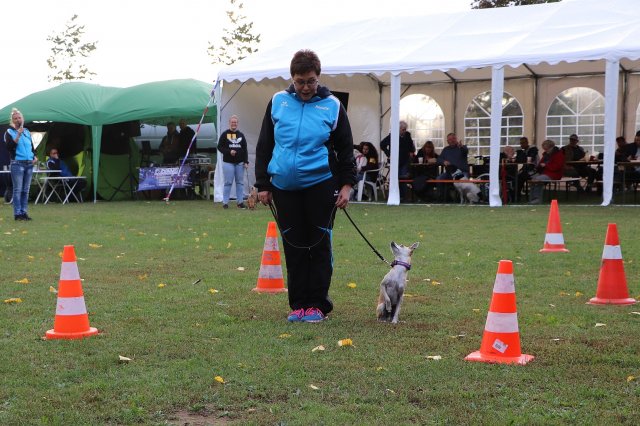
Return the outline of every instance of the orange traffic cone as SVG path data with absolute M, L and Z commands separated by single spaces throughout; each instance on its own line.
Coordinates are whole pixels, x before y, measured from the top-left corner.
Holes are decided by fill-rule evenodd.
M 602 256 L 602 260 L 598 282 L 596 297 L 590 299 L 589 304 L 608 304 L 627 305 L 636 303 L 637 300 L 629 297 L 621 251 L 616 224 L 610 223 L 608 227 Z
M 70 245 L 66 245 L 63 250 L 61 271 L 60 276 L 56 312 L 53 329 L 46 332 L 46 339 L 77 339 L 94 335 L 98 333 L 97 329 L 89 326 L 89 321 L 77 264 L 77 259 L 75 253 L 74 246 Z
M 513 273 L 513 263 L 509 260 L 500 260 L 494 286 L 492 299 L 487 318 L 480 350 L 468 355 L 464 360 L 492 363 L 515 364 L 524 365 L 535 358 L 534 356 L 521 353 L 520 341 L 517 316 L 514 278 Z
M 257 285 L 252 291 L 271 293 L 287 292 L 287 290 L 284 286 L 284 282 L 277 234 L 275 221 L 269 221 L 267 230 Z
M 550 210 L 543 249 L 538 251 L 542 253 L 549 252 L 569 252 L 569 250 L 565 248 L 563 235 L 562 232 L 558 207 L 557 200 L 552 200 Z

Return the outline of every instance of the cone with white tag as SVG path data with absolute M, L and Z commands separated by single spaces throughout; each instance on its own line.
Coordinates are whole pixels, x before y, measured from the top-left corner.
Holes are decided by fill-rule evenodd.
M 552 200 L 550 210 L 548 221 L 547 230 L 545 237 L 543 248 L 538 251 L 542 253 L 557 252 L 570 252 L 565 246 L 561 225 L 557 200 Z
M 59 284 L 55 318 L 54 321 L 54 328 L 46 332 L 45 339 L 79 339 L 98 334 L 98 329 L 89 326 L 89 320 L 84 298 L 81 280 L 79 274 L 74 246 L 68 245 L 63 248 L 62 263 Z
M 270 221 L 268 225 L 264 246 L 259 274 L 256 287 L 252 290 L 257 292 L 274 293 L 286 292 L 287 290 L 284 286 L 284 282 L 276 226 L 276 222 Z
M 521 353 L 520 339 L 516 307 L 515 286 L 513 271 L 513 263 L 509 260 L 500 260 L 494 286 L 492 299 L 487 318 L 480 350 L 468 355 L 464 360 L 490 363 L 513 364 L 524 365 L 533 360 L 534 356 Z
M 637 300 L 629 297 L 620 243 L 616 224 L 608 224 L 608 227 L 602 257 L 602 261 L 599 276 L 596 297 L 591 298 L 587 303 L 601 305 L 605 304 L 620 305 L 628 305 L 637 303 Z

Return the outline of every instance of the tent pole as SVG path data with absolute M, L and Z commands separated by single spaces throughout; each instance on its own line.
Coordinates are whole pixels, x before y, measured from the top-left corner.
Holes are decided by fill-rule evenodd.
M 389 190 L 388 205 L 399 205 L 400 201 L 398 181 L 398 167 L 399 145 L 399 109 L 400 93 L 401 77 L 396 74 L 392 74 L 391 78 L 390 103 L 391 107 L 390 128 L 390 168 L 389 179 L 390 177 Z
M 500 153 L 502 114 L 502 101 L 504 94 L 504 67 L 492 67 L 491 117 L 490 148 L 490 176 L 489 199 L 490 206 L 497 207 L 502 205 L 502 201 L 500 195 L 500 181 L 499 177 Z
M 617 107 L 619 84 L 619 61 L 611 61 L 607 60 L 605 71 L 605 106 L 604 129 L 604 148 L 603 171 L 603 195 L 602 206 L 608 206 L 612 198 L 615 146 L 617 115 Z

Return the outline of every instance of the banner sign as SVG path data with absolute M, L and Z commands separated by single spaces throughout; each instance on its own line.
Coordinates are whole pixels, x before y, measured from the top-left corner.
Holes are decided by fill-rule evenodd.
M 154 190 L 159 189 L 167 189 L 174 185 L 174 188 L 183 188 L 192 186 L 189 177 L 191 171 L 191 167 L 187 165 L 183 166 L 181 172 L 179 167 L 158 167 L 140 168 L 139 173 L 139 180 L 138 191 Z

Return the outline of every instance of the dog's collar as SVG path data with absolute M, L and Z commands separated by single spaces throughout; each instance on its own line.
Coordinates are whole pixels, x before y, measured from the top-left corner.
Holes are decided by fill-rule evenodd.
M 401 261 L 395 260 L 391 263 L 391 267 L 398 265 L 405 267 L 407 270 L 407 271 L 411 269 L 411 265 L 409 263 Z

